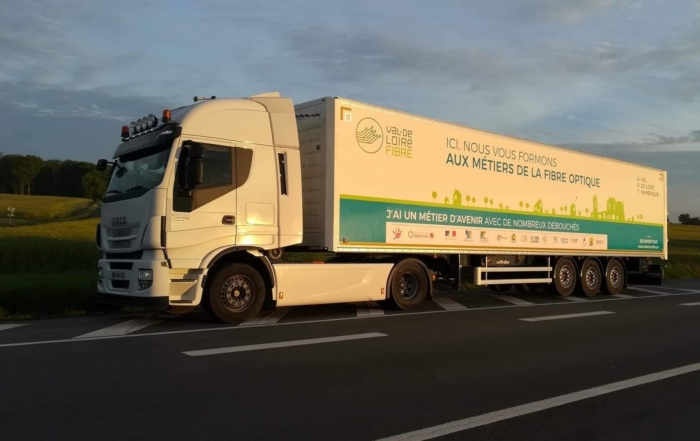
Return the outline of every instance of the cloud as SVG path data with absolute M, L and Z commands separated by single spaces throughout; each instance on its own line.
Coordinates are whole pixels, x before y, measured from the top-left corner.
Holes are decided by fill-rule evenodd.
M 632 8 L 642 4 L 635 2 L 622 0 L 524 0 L 514 1 L 503 0 L 484 2 L 480 1 L 466 2 L 482 14 L 498 18 L 529 22 L 550 22 L 563 25 L 578 24 L 589 18 L 603 13 L 611 8 L 625 6 Z
M 158 114 L 164 108 L 173 107 L 176 103 L 140 96 L 116 96 L 106 90 L 68 91 L 59 88 L 37 87 L 30 83 L 12 83 L 11 93 L 6 92 L 0 93 L 0 119 L 9 130 L 0 130 L 0 151 L 7 153 L 35 154 L 45 158 L 95 160 L 101 157 L 110 157 L 119 142 L 118 132 L 121 126 L 150 113 Z M 0 83 L 0 90 L 9 90 L 8 83 Z M 21 100 L 8 99 L 8 96 L 22 96 Z
M 649 133 L 645 139 L 641 142 L 598 143 L 566 143 L 561 145 L 569 148 L 596 153 L 619 153 L 623 152 L 644 153 L 669 153 L 692 152 L 700 152 L 700 130 L 694 130 L 687 135 L 678 137 L 660 135 L 655 133 Z

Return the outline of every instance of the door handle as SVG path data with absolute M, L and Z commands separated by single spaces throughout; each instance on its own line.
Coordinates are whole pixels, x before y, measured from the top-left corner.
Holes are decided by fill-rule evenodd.
M 231 225 L 235 224 L 235 216 L 231 215 L 225 215 L 224 217 L 223 215 L 222 223 Z

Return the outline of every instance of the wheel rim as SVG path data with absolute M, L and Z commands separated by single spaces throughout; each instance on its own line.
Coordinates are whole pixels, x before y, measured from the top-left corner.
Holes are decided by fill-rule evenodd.
M 617 267 L 611 269 L 610 274 L 610 282 L 612 286 L 616 289 L 620 287 L 622 278 L 621 272 Z
M 418 279 L 414 274 L 410 273 L 404 273 L 399 282 L 399 289 L 400 295 L 403 299 L 408 300 L 412 299 L 418 294 L 419 288 L 419 283 Z
M 598 272 L 593 268 L 589 268 L 586 272 L 585 277 L 585 281 L 588 287 L 592 289 L 596 288 L 598 285 L 599 281 Z
M 225 308 L 233 312 L 241 312 L 247 309 L 250 305 L 255 295 L 255 290 L 252 281 L 247 277 L 238 275 L 238 276 L 229 277 L 223 285 L 221 291 L 221 297 Z
M 560 284 L 563 288 L 567 289 L 571 287 L 573 283 L 573 271 L 567 264 L 560 269 L 559 276 L 559 280 Z

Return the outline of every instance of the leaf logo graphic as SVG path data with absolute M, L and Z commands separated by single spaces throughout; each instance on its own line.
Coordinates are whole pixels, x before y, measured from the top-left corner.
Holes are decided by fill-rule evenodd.
M 381 126 L 377 121 L 371 118 L 363 118 L 358 124 L 356 128 L 356 139 L 360 148 L 367 153 L 373 154 L 379 151 L 383 144 L 383 134 Z

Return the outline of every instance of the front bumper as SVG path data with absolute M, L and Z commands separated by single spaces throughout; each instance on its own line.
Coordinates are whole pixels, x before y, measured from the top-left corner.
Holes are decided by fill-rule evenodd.
M 98 279 L 97 291 L 105 296 L 105 301 L 142 306 L 168 307 L 169 303 L 169 285 L 170 279 L 167 261 L 163 259 L 141 259 L 137 260 L 101 259 L 98 262 L 98 270 L 101 270 L 102 277 Z M 153 280 L 139 280 L 139 272 L 143 270 L 150 271 Z

